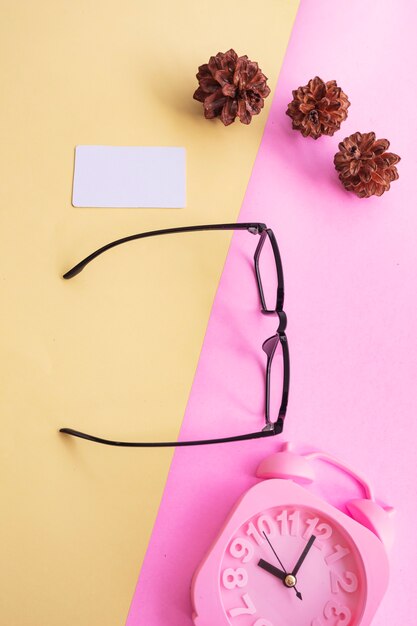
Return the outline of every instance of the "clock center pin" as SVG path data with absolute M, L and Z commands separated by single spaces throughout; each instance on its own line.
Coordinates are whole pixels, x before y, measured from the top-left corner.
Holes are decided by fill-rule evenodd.
M 284 580 L 284 582 L 285 586 L 289 587 L 293 587 L 296 585 L 297 581 L 295 576 L 291 574 L 287 574 Z

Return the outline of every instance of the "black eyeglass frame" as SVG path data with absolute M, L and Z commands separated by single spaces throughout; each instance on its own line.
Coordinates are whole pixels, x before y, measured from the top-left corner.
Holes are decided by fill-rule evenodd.
M 278 246 L 274 233 L 264 224 L 257 221 L 247 223 L 238 223 L 199 225 L 151 231 L 128 236 L 109 243 L 90 254 L 63 275 L 64 280 L 72 278 L 81 272 L 87 264 L 103 253 L 112 248 L 130 241 L 155 236 L 188 232 L 230 230 L 241 231 L 245 230 L 260 237 L 254 256 L 255 272 L 261 304 L 261 309 L 264 314 L 278 314 L 279 325 L 275 335 L 264 341 L 263 348 L 267 355 L 265 394 L 265 418 L 266 424 L 262 430 L 241 435 L 211 439 L 183 441 L 157 442 L 130 442 L 109 440 L 87 434 L 71 428 L 60 428 L 59 432 L 102 444 L 123 447 L 179 447 L 234 442 L 273 436 L 282 433 L 288 400 L 290 368 L 288 342 L 285 332 L 287 321 L 286 315 L 283 310 L 284 300 L 284 282 L 282 264 Z M 267 237 L 271 243 L 277 271 L 277 294 L 276 305 L 274 309 L 268 309 L 266 304 L 260 269 L 260 261 L 261 253 Z M 277 345 L 281 343 L 284 367 L 282 398 L 278 416 L 275 422 L 271 420 L 270 411 L 271 368 Z M 268 344 L 268 350 L 264 347 Z

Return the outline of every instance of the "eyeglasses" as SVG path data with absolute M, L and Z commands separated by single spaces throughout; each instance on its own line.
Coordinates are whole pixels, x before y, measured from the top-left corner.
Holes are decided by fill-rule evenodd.
M 276 333 L 264 341 L 262 347 L 267 356 L 265 382 L 265 423 L 260 431 L 235 436 L 185 441 L 155 442 L 137 442 L 115 441 L 94 436 L 69 428 L 61 428 L 59 432 L 102 444 L 124 447 L 173 447 L 225 443 L 273 436 L 282 432 L 288 401 L 290 371 L 288 342 L 285 332 L 287 320 L 283 307 L 284 303 L 284 282 L 282 265 L 278 245 L 273 231 L 261 222 L 200 225 L 152 231 L 131 235 L 109 243 L 89 255 L 64 274 L 62 278 L 69 279 L 78 274 L 94 259 L 112 248 L 127 242 L 155 236 L 202 231 L 246 231 L 260 237 L 254 255 L 254 266 L 262 313 L 269 315 L 278 315 L 278 327 Z

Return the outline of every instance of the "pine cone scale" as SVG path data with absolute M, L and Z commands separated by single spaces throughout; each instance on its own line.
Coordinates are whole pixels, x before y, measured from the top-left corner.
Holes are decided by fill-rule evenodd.
M 349 169 L 350 175 L 354 176 L 358 175 L 361 168 L 361 162 L 358 160 L 351 160 L 349 164 Z
M 399 162 L 400 158 L 396 154 L 387 152 L 383 155 L 383 159 L 384 161 L 388 166 L 393 165 L 394 165 Z
M 203 107 L 204 105 L 204 111 L 206 118 L 211 119 L 218 116 L 227 99 L 222 93 L 220 89 L 209 96 L 204 98 Z
M 386 183 L 385 178 L 381 176 L 378 172 L 374 172 L 372 175 L 372 178 L 374 182 L 381 185 L 385 185 Z
M 302 102 L 299 106 L 299 110 L 305 115 L 309 114 L 310 112 L 314 110 L 314 104 L 312 103 L 306 103 Z
M 310 81 L 308 85 L 315 100 L 320 100 L 325 96 L 326 90 L 326 86 L 322 80 L 318 77 L 316 77 L 311 81 Z M 329 85 L 330 88 L 334 85 Z
M 201 85 L 198 89 L 196 93 L 198 92 L 201 93 L 214 93 L 218 88 L 218 84 L 209 77 L 205 77 L 201 79 L 200 84 Z
M 237 114 L 241 122 L 245 124 L 249 124 L 251 120 L 251 116 L 248 110 L 247 109 L 245 100 L 241 99 L 238 102 L 238 107 Z
M 363 168 L 363 169 L 359 171 L 359 177 L 361 182 L 365 183 L 369 183 L 372 177 L 372 171 L 370 168 L 368 169 Z
M 222 108 L 221 115 L 220 113 L 221 120 L 225 126 L 229 125 L 236 116 L 237 112 L 237 106 L 235 101 L 229 98 L 226 102 Z
M 380 155 L 384 153 L 388 148 L 390 143 L 386 140 L 380 140 L 374 143 L 373 150 L 375 155 Z

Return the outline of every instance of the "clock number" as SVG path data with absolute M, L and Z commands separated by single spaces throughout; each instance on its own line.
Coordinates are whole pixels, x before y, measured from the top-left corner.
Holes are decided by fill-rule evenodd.
M 276 535 L 276 527 L 274 521 L 270 516 L 266 515 L 261 515 L 257 521 L 257 527 L 255 527 L 254 523 L 250 522 L 247 529 L 246 534 L 254 539 L 255 543 L 260 546 L 265 542 L 263 534 L 264 532 L 268 537 Z
M 351 617 L 351 613 L 348 608 L 337 603 L 329 600 L 325 606 L 323 612 L 326 619 L 333 617 L 338 617 L 338 618 L 334 626 L 346 626 L 350 623 Z
M 338 544 L 337 543 L 334 547 L 334 552 L 325 557 L 325 561 L 327 565 L 331 565 L 332 564 L 338 560 L 341 559 L 351 553 L 350 552 L 347 548 L 342 547 Z
M 254 540 L 259 546 L 263 544 L 265 540 L 260 534 L 253 523 L 252 521 L 248 526 L 248 528 L 246 532 L 246 534 L 254 539 Z
M 297 536 L 299 533 L 299 528 L 300 512 L 296 511 L 288 516 L 288 510 L 284 510 L 281 514 L 276 516 L 276 519 L 278 523 L 281 535 L 288 535 L 288 533 L 292 536 Z
M 290 535 L 294 536 L 298 536 L 299 532 L 300 513 L 298 510 L 290 515 L 289 514 L 290 526 Z
M 276 526 L 273 519 L 268 515 L 263 515 L 259 517 L 257 524 L 259 532 L 263 535 L 265 533 L 268 537 L 276 535 Z
M 253 557 L 254 553 L 254 549 L 252 545 L 248 539 L 237 537 L 239 538 L 234 539 L 229 548 L 231 554 L 234 558 L 241 559 L 243 563 L 249 562 Z
M 341 575 L 335 573 L 330 570 L 331 587 L 332 593 L 338 593 L 341 589 L 346 592 L 351 593 L 355 592 L 358 587 L 358 580 L 355 574 L 348 571 Z
M 273 624 L 268 620 L 261 618 L 262 619 L 258 619 L 253 626 L 273 626 Z
M 329 601 L 325 606 L 323 612 L 326 620 L 335 617 L 339 617 L 334 625 L 335 626 L 348 626 L 350 622 L 351 618 L 351 613 L 349 609 L 335 602 Z M 311 621 L 311 626 L 324 626 L 323 620 L 316 618 Z
M 256 608 L 249 595 L 250 594 L 244 594 L 242 597 L 243 602 L 247 606 L 243 607 L 239 607 L 229 610 L 230 617 L 235 617 L 241 615 L 251 615 L 256 613 Z
M 321 550 L 323 547 L 323 541 L 328 540 L 331 536 L 333 531 L 331 527 L 327 524 L 323 523 L 319 523 L 320 521 L 318 517 L 306 520 L 306 523 L 308 527 L 304 533 L 303 536 L 307 541 L 313 534 L 317 537 L 313 545 L 317 548 Z
M 223 584 L 226 589 L 233 589 L 237 587 L 241 588 L 246 586 L 248 581 L 248 574 L 244 568 L 238 568 L 235 570 L 231 568 L 228 568 L 223 571 L 222 580 Z

